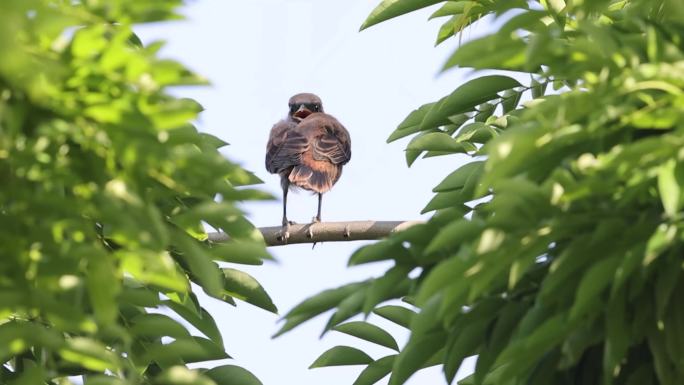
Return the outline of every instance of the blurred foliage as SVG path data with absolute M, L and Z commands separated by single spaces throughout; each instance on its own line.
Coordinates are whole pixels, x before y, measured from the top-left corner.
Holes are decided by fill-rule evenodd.
M 684 277 L 683 273 L 684 193 L 684 3 L 679 0 L 484 0 L 462 1 L 385 0 L 374 10 L 362 28 L 441 2 L 433 17 L 446 20 L 439 32 L 438 43 L 460 36 L 462 30 L 478 19 L 496 20 L 496 32 L 460 44 L 444 67 L 494 71 L 466 82 L 444 98 L 414 110 L 390 136 L 390 141 L 412 136 L 405 152 L 409 165 L 421 156 L 457 155 L 475 160 L 453 171 L 433 190 L 436 194 L 423 211 L 436 213 L 428 222 L 356 251 L 349 265 L 389 260 L 395 263 L 384 276 L 324 292 L 303 302 L 287 314 L 283 332 L 323 312 L 335 310 L 324 330 L 337 330 L 393 349 L 392 341 L 381 328 L 345 321 L 358 314 L 375 313 L 409 329 L 411 338 L 400 350 L 369 362 L 364 353 L 352 347 L 328 350 L 313 365 L 366 364 L 355 385 L 370 385 L 390 374 L 389 385 L 399 385 L 422 367 L 440 365 L 449 384 L 466 357 L 477 356 L 476 372 L 460 384 L 512 385 L 517 384 L 683 384 L 684 376 Z M 405 301 L 399 305 L 383 303 L 399 297 Z M 446 158 L 444 168 L 452 167 L 454 159 Z
M 268 198 L 263 193 L 239 187 L 257 183 L 259 178 L 223 158 L 217 149 L 227 144 L 215 137 L 198 132 L 191 123 L 202 109 L 194 100 L 174 98 L 165 91 L 169 86 L 202 85 L 205 81 L 176 62 L 157 58 L 160 41 L 144 46 L 131 29 L 134 24 L 179 18 L 175 11 L 181 0 L 2 0 L 0 8 L 0 233 L 0 384 L 69 384 L 68 376 L 81 376 L 86 384 L 259 384 L 257 379 L 240 367 L 224 366 L 207 371 L 186 369 L 185 364 L 227 358 L 218 326 L 196 298 L 197 290 L 230 304 L 237 298 L 275 312 L 271 299 L 251 276 L 216 262 L 259 264 L 269 257 L 260 234 L 236 206 L 237 201 Z M 228 244 L 209 244 L 203 224 L 225 231 L 232 239 Z M 186 325 L 193 325 L 202 335 L 192 335 Z

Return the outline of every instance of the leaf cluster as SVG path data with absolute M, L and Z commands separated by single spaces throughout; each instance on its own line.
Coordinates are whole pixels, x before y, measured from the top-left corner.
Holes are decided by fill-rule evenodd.
M 236 206 L 239 201 L 269 198 L 261 192 L 241 187 L 259 182 L 258 178 L 223 157 L 218 151 L 226 142 L 198 131 L 191 123 L 202 109 L 196 101 L 169 96 L 167 87 L 206 84 L 205 80 L 175 61 L 158 58 L 161 41 L 143 45 L 132 30 L 133 24 L 174 19 L 179 1 L 125 0 L 107 1 L 11 0 L 0 3 L 0 240 L 0 384 L 67 384 L 69 376 L 82 376 L 87 384 L 256 384 L 260 382 L 242 368 L 227 365 L 205 372 L 188 369 L 184 364 L 228 358 L 217 324 L 196 298 L 198 290 L 231 305 L 236 298 L 274 312 L 273 302 L 254 278 L 225 264 L 260 264 L 269 257 L 259 233 Z M 229 233 L 231 241 L 217 246 L 207 242 L 206 225 Z M 189 324 L 202 334 L 191 335 Z
M 436 194 L 423 211 L 436 213 L 429 221 L 357 251 L 350 259 L 350 265 L 388 260 L 395 262 L 383 277 L 327 291 L 302 303 L 288 314 L 286 326 L 298 324 L 329 309 L 335 309 L 325 330 L 338 330 L 386 346 L 387 337 L 373 326 L 342 322 L 357 314 L 392 312 L 410 332 L 410 339 L 398 352 L 375 360 L 352 348 L 334 349 L 321 356 L 314 365 L 366 364 L 355 385 L 371 384 L 390 374 L 389 385 L 400 385 L 423 366 L 440 365 L 449 384 L 466 357 L 477 356 L 475 373 L 460 384 L 679 384 L 684 382 L 684 314 L 678 300 L 684 293 L 682 261 L 684 180 L 684 5 L 674 0 L 515 1 L 483 0 L 464 1 L 384 0 L 372 13 L 362 28 L 441 2 L 434 18 L 449 18 L 439 32 L 438 43 L 455 35 L 478 18 L 496 19 L 499 29 L 491 34 L 459 45 L 444 67 L 499 71 L 469 80 L 441 99 L 414 110 L 390 136 L 389 142 L 412 135 L 405 152 L 409 165 L 419 157 L 458 154 L 473 157 L 473 161 L 453 171 L 433 190 Z M 391 299 L 401 299 L 410 305 L 386 305 Z M 320 303 L 314 310 L 304 304 Z M 453 164 L 446 156 L 443 167 Z

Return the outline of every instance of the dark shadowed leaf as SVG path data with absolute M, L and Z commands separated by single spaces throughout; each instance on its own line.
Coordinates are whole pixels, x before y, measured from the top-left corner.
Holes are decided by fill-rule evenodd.
M 159 337 L 166 336 L 176 338 L 190 337 L 190 334 L 184 326 L 171 318 L 162 314 L 146 313 L 135 317 L 131 321 L 132 324 L 131 331 L 134 335 L 141 337 Z
M 381 328 L 368 322 L 359 321 L 356 321 L 338 325 L 332 329 L 333 330 L 354 336 L 361 339 L 383 346 L 393 349 L 398 351 L 398 346 L 394 338 L 387 332 Z
M 309 368 L 316 368 L 332 366 L 361 365 L 368 364 L 374 361 L 372 358 L 362 351 L 358 349 L 346 346 L 336 346 L 326 351 L 314 361 Z
M 412 336 L 407 344 L 396 358 L 393 364 L 392 373 L 389 382 L 390 385 L 401 385 L 417 371 L 424 367 L 439 350 L 443 348 L 446 336 L 444 332 L 436 332 L 428 335 Z
M 204 372 L 203 375 L 213 380 L 218 385 L 263 385 L 256 376 L 247 370 L 238 366 L 232 365 L 224 365 L 222 366 L 218 366 Z
M 411 322 L 416 313 L 413 311 L 405 307 L 393 305 L 388 305 L 380 307 L 374 309 L 373 312 L 378 315 L 395 323 L 406 328 L 410 328 Z
M 313 318 L 337 306 L 347 298 L 363 288 L 367 283 L 361 282 L 346 285 L 335 289 L 331 289 L 324 291 L 317 295 L 309 298 L 293 308 L 283 317 L 286 321 L 285 325 L 273 336 L 274 338 L 279 336 L 290 330 L 296 326 Z
M 213 318 L 204 308 L 200 308 L 197 310 L 191 305 L 187 303 L 180 303 L 175 301 L 167 300 L 162 303 L 168 307 L 179 315 L 184 319 L 195 327 L 212 340 L 221 345 L 223 344 L 221 334 Z
M 364 369 L 356 380 L 352 385 L 372 385 L 379 381 L 390 373 L 395 359 L 397 355 L 391 355 L 379 359 L 371 363 Z
M 224 268 L 223 271 L 225 277 L 224 288 L 229 296 L 240 299 L 270 312 L 277 313 L 277 309 L 269 296 L 260 284 L 251 275 L 235 269 Z
M 210 340 L 199 337 L 186 337 L 177 339 L 167 344 L 158 343 L 147 345 L 143 356 L 146 361 L 155 361 L 161 365 L 168 366 L 184 363 L 190 363 L 231 358 L 221 347 Z

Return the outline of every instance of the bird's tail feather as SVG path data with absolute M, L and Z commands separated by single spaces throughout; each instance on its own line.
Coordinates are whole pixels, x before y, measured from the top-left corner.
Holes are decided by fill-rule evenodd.
M 289 181 L 295 185 L 302 188 L 320 193 L 324 193 L 328 191 L 332 188 L 334 181 L 334 176 L 328 172 L 315 170 L 305 165 L 296 165 L 289 175 Z

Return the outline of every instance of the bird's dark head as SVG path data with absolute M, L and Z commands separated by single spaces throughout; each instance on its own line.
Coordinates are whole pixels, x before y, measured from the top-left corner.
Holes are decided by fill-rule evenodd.
M 323 112 L 322 100 L 314 94 L 308 93 L 301 93 L 291 97 L 288 103 L 289 107 L 289 111 L 288 116 L 298 122 L 304 119 L 312 113 Z

